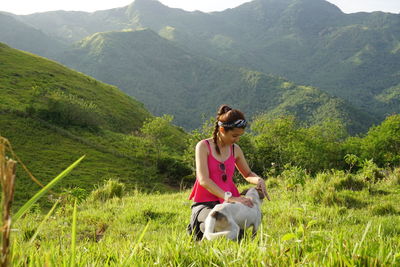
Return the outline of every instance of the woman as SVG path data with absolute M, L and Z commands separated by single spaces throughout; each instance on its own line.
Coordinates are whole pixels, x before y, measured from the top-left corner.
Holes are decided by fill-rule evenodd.
M 252 208 L 253 202 L 248 198 L 241 196 L 232 179 L 235 170 L 235 166 L 245 179 L 252 184 L 256 184 L 261 187 L 268 199 L 264 180 L 256 174 L 252 172 L 247 163 L 241 148 L 235 143 L 238 142 L 247 124 L 243 113 L 226 105 L 222 105 L 218 110 L 214 133 L 212 138 L 205 139 L 197 143 L 195 156 L 196 160 L 196 174 L 197 178 L 191 193 L 189 199 L 193 200 L 191 220 L 188 229 L 189 234 L 193 234 L 194 238 L 201 240 L 204 230 L 204 222 L 211 209 L 216 205 L 226 201 L 232 203 L 239 202 Z

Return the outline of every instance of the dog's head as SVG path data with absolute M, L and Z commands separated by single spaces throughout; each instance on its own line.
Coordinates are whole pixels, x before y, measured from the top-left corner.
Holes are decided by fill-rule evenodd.
M 265 196 L 260 186 L 255 186 L 257 187 L 252 187 L 244 190 L 244 191 L 241 192 L 241 195 L 247 195 L 253 192 L 250 192 L 251 189 L 251 191 L 255 190 L 258 195 L 258 197 L 261 201 L 262 200 L 266 197 Z

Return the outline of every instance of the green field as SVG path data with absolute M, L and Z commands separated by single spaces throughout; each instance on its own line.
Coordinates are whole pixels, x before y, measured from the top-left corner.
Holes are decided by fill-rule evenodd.
M 385 177 L 374 184 L 363 180 L 363 174 L 352 175 L 342 171 L 335 171 L 320 173 L 313 178 L 307 180 L 304 186 L 289 184 L 289 176 L 298 174 L 293 169 L 277 177 L 270 177 L 267 182 L 272 202 L 264 201 L 262 208 L 263 214 L 262 225 L 255 240 L 248 236 L 239 243 L 223 239 L 198 242 L 192 241 L 186 233 L 186 227 L 190 214 L 190 202 L 187 198 L 189 194 L 188 190 L 170 194 L 144 193 L 137 191 L 127 191 L 124 196 L 111 198 L 105 201 L 100 201 L 94 192 L 78 205 L 77 220 L 75 262 L 77 266 L 301 266 L 398 266 L 400 262 L 400 209 L 398 205 L 400 198 L 400 168 L 386 173 Z M 73 197 L 64 199 L 49 219 L 44 222 L 33 242 L 28 242 L 45 216 L 38 209 L 34 209 L 14 225 L 12 261 L 15 265 L 36 266 L 67 266 L 71 263 L 73 253 L 71 248 Z M 248 185 L 240 185 L 241 190 Z

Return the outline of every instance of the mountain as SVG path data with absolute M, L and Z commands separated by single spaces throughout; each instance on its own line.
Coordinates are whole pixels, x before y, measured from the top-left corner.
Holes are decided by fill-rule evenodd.
M 51 37 L 47 35 L 40 30 L 21 22 L 14 17 L 10 14 L 0 13 L 0 41 L 18 49 L 27 51 L 47 57 L 53 57 L 62 51 L 66 49 L 66 44 L 56 38 Z
M 193 54 L 175 45 L 175 43 L 164 39 L 151 30 L 139 30 L 133 31 L 98 33 L 78 43 L 73 50 L 69 51 L 59 60 L 65 64 L 105 82 L 116 85 L 129 95 L 134 96 L 144 103 L 149 110 L 158 116 L 167 113 L 174 115 L 176 123 L 190 129 L 199 127 L 204 118 L 213 116 L 216 109 L 221 103 L 227 103 L 245 111 L 250 118 L 257 113 L 273 111 L 278 114 L 294 114 L 307 124 L 319 123 L 324 119 L 337 119 L 343 121 L 352 133 L 366 130 L 370 122 L 374 120 L 362 113 L 345 102 L 330 96 L 315 88 L 296 85 L 282 78 L 276 77 L 247 69 L 228 66 L 211 59 Z M 330 110 L 322 114 L 320 110 Z
M 192 56 L 212 59 L 222 65 L 248 69 L 284 77 L 298 84 L 317 87 L 330 94 L 345 99 L 357 109 L 361 109 L 372 117 L 382 118 L 394 112 L 399 112 L 400 108 L 394 106 L 390 108 L 378 97 L 398 85 L 400 69 L 400 15 L 379 12 L 367 13 L 344 14 L 340 9 L 324 0 L 254 0 L 238 7 L 220 12 L 205 13 L 201 12 L 187 12 L 179 9 L 169 8 L 154 0 L 136 0 L 131 4 L 124 7 L 90 13 L 60 11 L 40 13 L 24 16 L 15 16 L 21 21 L 42 30 L 45 34 L 71 44 L 78 40 L 83 39 L 81 43 L 75 46 L 74 53 L 88 48 L 78 48 L 98 33 L 110 34 L 109 31 L 134 31 L 142 29 L 150 29 Z M 68 64 L 91 74 L 98 71 L 93 65 L 90 70 L 83 66 L 89 61 L 86 56 L 83 63 L 79 57 L 72 56 L 76 62 L 67 59 Z M 184 102 L 178 99 L 175 112 L 170 112 L 179 118 L 179 113 L 191 113 L 183 105 L 191 106 L 191 102 Z M 141 87 L 140 92 L 135 92 L 140 100 L 150 96 L 146 87 Z M 113 52 L 128 58 L 135 56 L 125 51 Z M 176 82 L 168 77 L 165 83 L 167 88 Z M 161 60 L 151 60 L 144 62 L 147 69 L 152 62 L 161 62 Z M 131 79 L 129 71 L 120 82 Z M 202 89 L 211 91 L 215 89 L 203 85 Z M 142 100 L 156 113 L 161 112 L 150 107 L 147 101 Z M 151 78 L 147 83 L 159 83 Z M 203 102 L 212 102 L 214 99 L 207 99 Z M 125 84 L 122 89 L 129 92 Z M 165 106 L 166 111 L 174 108 Z M 58 55 L 54 59 L 63 58 Z M 108 78 L 113 81 L 117 78 Z M 214 95 L 210 93 L 203 96 Z M 180 76 L 175 74 L 171 77 Z M 369 124 L 374 123 L 372 119 Z
M 105 179 L 112 178 L 121 180 L 130 188 L 138 188 L 146 190 L 149 181 L 159 184 L 159 191 L 166 187 L 162 185 L 164 175 L 154 167 L 151 148 L 140 135 L 134 135 L 142 126 L 144 121 L 152 117 L 142 104 L 121 92 L 118 88 L 100 82 L 90 77 L 69 69 L 53 61 L 8 47 L 0 42 L 0 135 L 7 138 L 11 143 L 16 154 L 30 170 L 34 176 L 44 184 L 48 182 L 82 155 L 87 155 L 80 165 L 62 181 L 56 192 L 62 187 L 67 188 L 77 187 L 90 190 Z M 20 164 L 18 164 L 16 192 L 15 198 L 18 206 L 41 188 L 31 180 Z M 82 124 L 84 118 L 95 119 L 96 124 Z M 184 136 L 182 132 L 173 137 L 181 141 Z M 57 118 L 64 115 L 61 126 Z M 65 125 L 66 118 L 70 121 L 71 125 Z M 77 117 L 69 117 L 65 115 L 80 115 Z M 9 156 L 15 159 L 14 155 Z

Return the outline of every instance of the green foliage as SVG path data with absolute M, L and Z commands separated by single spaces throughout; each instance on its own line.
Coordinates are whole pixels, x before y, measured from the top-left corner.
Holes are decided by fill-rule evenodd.
M 159 156 L 163 152 L 170 154 L 170 155 L 180 153 L 184 150 L 186 141 L 185 140 L 186 136 L 185 132 L 173 125 L 172 124 L 173 116 L 169 115 L 163 115 L 162 117 L 158 117 L 148 118 L 143 124 L 140 130 L 144 137 L 150 141 L 150 145 L 154 147 Z
M 303 187 L 305 185 L 306 181 L 306 180 L 310 178 L 306 171 L 297 166 L 293 166 L 289 164 L 284 165 L 284 169 L 280 175 L 279 178 L 283 179 L 286 183 L 287 184 L 287 188 L 291 190 L 295 189 L 299 186 Z
M 345 162 L 349 165 L 349 172 L 351 172 L 352 168 L 358 164 L 359 160 L 359 159 L 356 155 L 352 154 L 346 154 L 344 158 Z
M 50 94 L 45 96 L 46 107 L 48 108 L 37 110 L 38 117 L 64 127 L 75 126 L 85 127 L 89 128 L 96 129 L 101 125 L 101 119 L 97 106 L 93 102 L 78 98 L 75 95 L 67 94 L 61 91 L 55 91 Z M 29 108 L 30 114 L 35 112 L 33 108 Z
M 368 158 L 374 160 L 378 165 L 383 166 L 385 165 L 396 166 L 400 163 L 400 115 L 393 115 L 386 118 L 384 122 L 377 126 L 371 128 L 365 137 L 362 141 L 362 152 L 361 157 L 364 159 Z
M 358 175 L 362 177 L 365 181 L 372 183 L 374 183 L 378 181 L 378 179 L 384 178 L 383 177 L 381 173 L 380 174 L 381 168 L 379 168 L 373 160 L 365 160 L 360 164 L 362 168 L 358 171 Z
M 187 183 L 188 181 L 186 181 L 192 173 L 192 169 L 184 162 L 180 159 L 169 156 L 165 156 L 167 157 L 161 157 L 158 162 L 158 165 L 157 165 L 159 173 L 166 177 L 165 178 L 164 182 L 165 182 L 170 185 L 178 185 L 182 183 Z
M 268 174 L 268 166 L 274 163 L 278 171 L 282 171 L 282 167 L 286 164 L 290 164 L 301 167 L 313 173 L 324 169 L 339 168 L 343 165 L 342 160 L 343 151 L 341 145 L 345 137 L 345 133 L 341 125 L 337 122 L 327 122 L 322 125 L 318 125 L 307 128 L 303 128 L 298 125 L 294 117 L 281 117 L 273 120 L 260 117 L 253 122 L 252 129 L 255 133 L 254 142 L 257 152 L 258 162 Z
M 186 163 L 192 168 L 193 172 L 195 171 L 195 150 L 196 144 L 200 141 L 208 138 L 212 136 L 215 126 L 215 119 L 211 117 L 208 120 L 204 121 L 203 125 L 197 129 L 193 130 L 190 134 L 187 140 L 186 148 L 184 152 L 183 158 Z
M 68 205 L 66 204 L 72 205 L 75 201 L 75 199 L 79 205 L 81 203 L 88 197 L 89 193 L 85 189 L 77 187 L 72 187 L 74 188 L 64 188 L 62 193 L 59 196 L 61 200 L 63 205 Z
M 295 116 L 306 125 L 318 124 L 329 118 L 341 121 L 352 133 L 365 131 L 373 119 L 356 108 L 350 106 L 344 101 L 331 96 L 314 87 L 302 86 L 291 83 L 284 79 L 277 76 L 268 75 L 254 70 L 229 66 L 174 45 L 155 33 L 171 25 L 167 24 L 158 29 L 149 30 L 137 29 L 133 31 L 113 32 L 101 32 L 88 37 L 58 59 L 65 64 L 106 82 L 117 85 L 121 90 L 145 103 L 151 112 L 157 116 L 165 114 L 174 114 L 175 123 L 190 130 L 200 127 L 200 123 L 203 116 L 212 116 L 219 105 L 225 103 L 233 105 L 237 108 L 245 111 L 248 117 L 263 112 L 272 117 L 289 114 Z M 215 35 L 210 42 L 215 43 Z M 110 66 L 120 66 L 117 68 L 110 68 Z
M 122 183 L 117 180 L 111 178 L 106 181 L 105 181 L 103 185 L 98 186 L 95 190 L 91 192 L 89 199 L 93 201 L 106 201 L 115 197 L 120 198 L 125 194 L 125 184 Z

